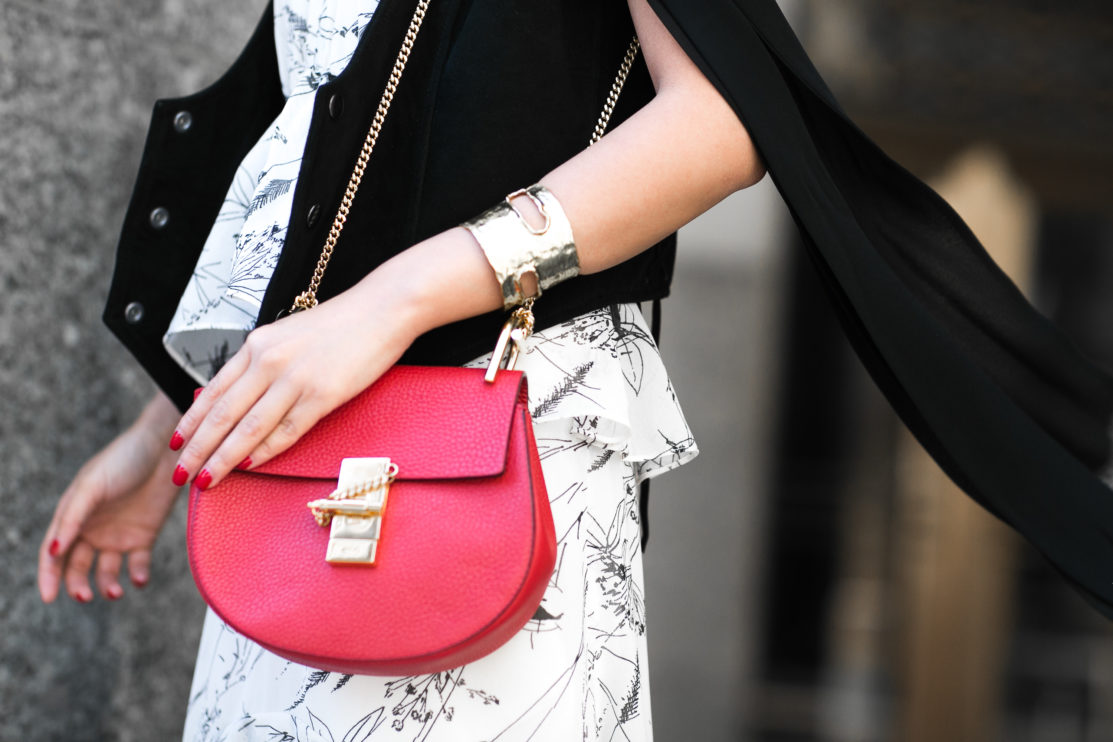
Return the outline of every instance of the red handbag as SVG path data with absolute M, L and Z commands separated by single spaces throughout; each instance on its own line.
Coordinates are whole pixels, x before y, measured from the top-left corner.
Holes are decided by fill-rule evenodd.
M 534 615 L 555 565 L 555 533 L 526 401 L 526 381 L 520 372 L 501 371 L 493 383 L 485 383 L 482 369 L 398 366 L 344 406 L 323 419 L 292 448 L 250 472 L 235 471 L 209 491 L 191 488 L 187 538 L 191 569 L 203 598 L 228 625 L 276 654 L 309 666 L 347 673 L 401 675 L 436 672 L 473 661 L 502 645 Z M 317 524 L 306 502 L 326 497 L 336 489 L 343 458 L 388 457 L 398 468 L 380 519 L 374 566 L 326 562 L 331 532 Z

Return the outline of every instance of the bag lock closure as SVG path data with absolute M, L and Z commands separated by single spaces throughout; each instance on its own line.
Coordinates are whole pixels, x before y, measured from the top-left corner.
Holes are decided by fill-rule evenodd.
M 324 498 L 306 503 L 319 526 L 332 525 L 325 560 L 330 563 L 374 566 L 390 487 L 399 472 L 398 466 L 388 458 L 347 458 L 342 461 L 336 490 Z

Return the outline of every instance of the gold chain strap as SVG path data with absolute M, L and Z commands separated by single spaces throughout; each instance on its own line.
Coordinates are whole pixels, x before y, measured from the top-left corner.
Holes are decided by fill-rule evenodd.
M 604 135 L 609 123 L 640 48 L 640 40 L 635 36 L 631 42 L 594 131 L 589 146 L 596 144 Z
M 369 160 L 381 130 L 429 6 L 431 0 L 420 0 L 415 11 L 369 130 L 349 181 L 342 201 L 334 220 L 311 279 L 308 289 L 295 299 L 291 312 L 312 308 L 317 304 L 316 294 L 349 213 Z
M 369 160 L 381 130 L 429 6 L 431 0 L 419 0 L 394 66 L 351 176 L 341 203 L 315 268 L 308 289 L 296 297 L 290 311 L 297 312 L 314 307 L 318 303 L 316 295 L 353 203 Z M 620 95 L 640 48 L 640 42 L 635 35 L 621 65 L 589 144 L 591 146 L 598 142 L 606 131 Z M 531 300 L 525 312 L 533 305 Z M 530 315 L 530 327 L 532 330 L 532 315 Z

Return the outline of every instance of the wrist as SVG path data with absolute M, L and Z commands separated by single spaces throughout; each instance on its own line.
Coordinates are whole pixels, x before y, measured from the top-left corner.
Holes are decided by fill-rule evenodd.
M 365 280 L 375 284 L 377 292 L 385 290 L 390 298 L 392 323 L 406 329 L 410 341 L 434 328 L 499 309 L 502 305 L 501 294 L 495 275 L 474 238 L 463 228 L 457 227 L 445 231 L 407 249 L 382 265 Z
M 161 452 L 164 448 L 169 452 L 167 444 L 181 417 L 181 413 L 170 399 L 160 391 L 156 391 L 155 395 L 150 399 L 128 430 L 137 444 L 153 452 Z
M 496 277 L 502 294 L 504 309 L 510 310 L 529 300 L 539 298 L 543 291 L 580 273 L 580 264 L 570 221 L 556 196 L 545 186 L 537 184 L 513 193 L 486 211 L 462 225 L 476 240 Z
M 170 399 L 162 391 L 157 391 L 144 407 L 133 424 L 134 428 L 150 433 L 159 438 L 169 438 L 181 417 L 181 413 Z

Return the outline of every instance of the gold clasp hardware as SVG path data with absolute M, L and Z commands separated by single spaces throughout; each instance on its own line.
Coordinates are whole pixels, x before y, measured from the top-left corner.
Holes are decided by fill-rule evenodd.
M 386 458 L 352 458 L 343 460 L 336 489 L 328 497 L 306 503 L 319 526 L 331 525 L 326 561 L 332 563 L 374 565 L 390 486 L 398 474 L 398 466 Z
M 520 354 L 525 348 L 526 343 L 534 328 L 534 317 L 531 310 L 535 299 L 526 299 L 524 304 L 513 312 L 504 324 L 484 378 L 487 383 L 493 383 L 500 369 L 513 370 Z

